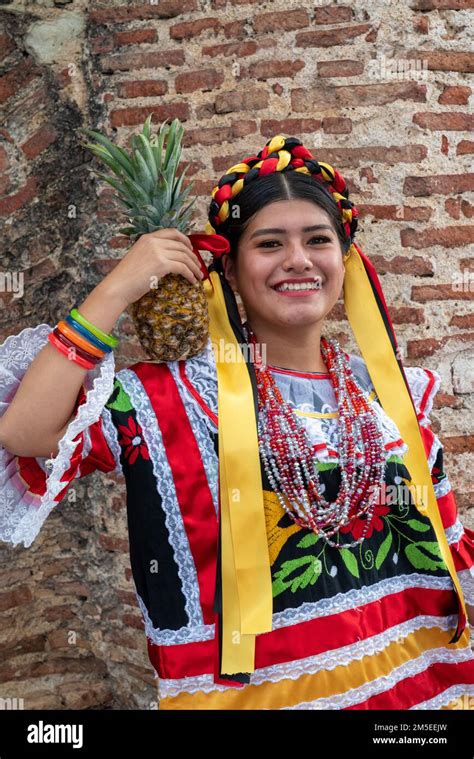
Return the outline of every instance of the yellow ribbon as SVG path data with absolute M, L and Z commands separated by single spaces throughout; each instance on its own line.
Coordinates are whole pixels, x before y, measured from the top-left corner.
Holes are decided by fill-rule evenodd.
M 442 557 L 450 574 L 462 605 L 463 612 L 466 613 L 464 597 L 441 518 L 423 442 L 416 414 L 403 378 L 400 371 L 383 319 L 375 299 L 370 281 L 361 258 L 356 248 L 352 244 L 345 266 L 344 291 L 344 303 L 347 316 L 383 409 L 396 424 L 408 449 L 405 457 L 407 469 L 410 473 L 412 483 L 409 487 L 418 510 L 431 521 L 440 549 Z
M 244 358 L 229 321 L 219 276 L 216 272 L 210 272 L 210 279 L 203 280 L 208 305 L 211 341 L 215 351 L 218 388 L 218 426 L 220 502 L 221 508 L 223 635 L 221 674 L 252 673 L 255 668 L 255 635 L 272 630 L 272 609 L 273 605 L 270 560 L 265 522 L 257 428 L 254 406 L 252 386 Z

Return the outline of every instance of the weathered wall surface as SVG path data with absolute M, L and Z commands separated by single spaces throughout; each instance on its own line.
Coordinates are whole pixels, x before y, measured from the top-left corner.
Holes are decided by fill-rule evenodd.
M 228 166 L 259 149 L 276 133 L 299 136 L 319 159 L 335 165 L 347 179 L 361 218 L 358 242 L 377 267 L 406 363 L 436 368 L 444 381 L 431 418 L 445 445 L 447 464 L 464 524 L 474 526 L 472 490 L 472 342 L 474 334 L 470 249 L 473 239 L 472 106 L 470 102 L 474 61 L 468 35 L 472 22 L 468 0 L 412 0 L 408 2 L 248 2 L 240 0 L 167 0 L 138 4 L 14 0 L 2 10 L 0 100 L 4 113 L 0 130 L 1 300 L 0 340 L 42 321 L 54 325 L 102 279 L 126 249 L 108 189 L 88 173 L 89 156 L 79 148 L 78 125 L 104 130 L 122 145 L 152 111 L 155 123 L 179 116 L 186 128 L 184 157 L 200 197 L 195 231 L 204 226 L 211 189 Z M 129 569 L 124 490 L 114 477 L 95 474 L 75 486 L 30 549 L 2 547 L 0 551 L 0 692 L 3 698 L 23 698 L 25 708 L 153 708 L 155 689 Z M 126 315 L 116 325 L 122 342 L 117 353 L 118 369 L 143 357 Z M 327 334 L 338 337 L 346 349 L 357 351 L 341 303 L 334 310 Z M 14 291 L 14 276 L 23 275 L 24 292 Z

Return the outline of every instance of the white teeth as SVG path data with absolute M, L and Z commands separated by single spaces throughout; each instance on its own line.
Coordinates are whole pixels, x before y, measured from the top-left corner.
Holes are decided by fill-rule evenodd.
M 318 289 L 318 283 L 313 283 L 295 284 L 285 283 L 275 288 L 277 291 L 294 290 L 314 290 Z

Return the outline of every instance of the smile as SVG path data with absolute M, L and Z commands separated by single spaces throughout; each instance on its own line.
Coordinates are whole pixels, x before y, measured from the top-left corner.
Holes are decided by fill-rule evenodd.
M 320 283 L 316 282 L 315 283 L 293 284 L 285 283 L 276 287 L 271 288 L 280 295 L 294 297 L 307 297 L 314 294 L 316 292 L 321 289 Z

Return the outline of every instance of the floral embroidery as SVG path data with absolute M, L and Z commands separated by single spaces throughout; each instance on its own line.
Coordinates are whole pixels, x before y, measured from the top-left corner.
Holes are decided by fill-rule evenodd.
M 134 464 L 139 456 L 146 460 L 150 459 L 148 450 L 143 438 L 140 425 L 136 422 L 132 416 L 128 416 L 127 422 L 128 426 L 118 425 L 118 429 L 121 434 L 119 441 L 120 445 L 125 448 L 125 456 L 129 464 Z
M 402 557 L 408 568 L 430 572 L 447 569 L 433 528 L 429 519 L 421 514 L 403 486 L 409 482 L 408 471 L 399 457 L 392 457 L 391 462 L 391 473 L 388 481 L 394 484 L 390 497 L 383 496 L 382 503 L 376 505 L 373 519 L 366 536 L 372 539 L 370 544 L 361 544 L 351 548 L 331 549 L 324 540 L 310 530 L 299 530 L 303 535 L 296 544 L 296 549 L 312 548 L 312 552 L 282 560 L 278 568 L 275 556 L 273 578 L 273 596 L 275 597 L 288 590 L 293 594 L 315 584 L 323 574 L 329 579 L 336 577 L 342 564 L 353 577 L 360 578 L 362 572 L 379 571 L 389 561 L 396 565 Z M 351 542 L 362 534 L 366 519 L 362 517 L 339 529 L 333 540 L 343 543 L 342 536 L 347 535 L 347 542 Z

